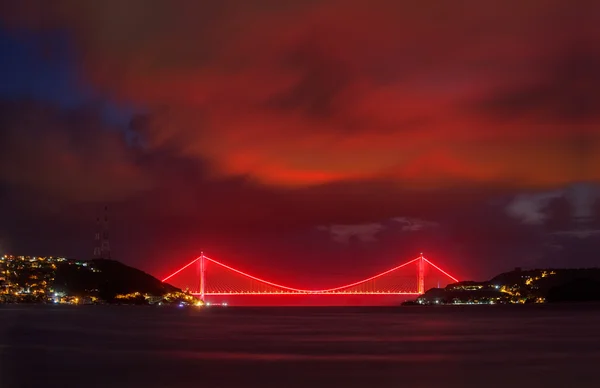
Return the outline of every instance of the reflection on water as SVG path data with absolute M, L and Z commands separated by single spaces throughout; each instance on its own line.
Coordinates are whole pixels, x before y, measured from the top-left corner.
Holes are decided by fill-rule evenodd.
M 414 387 L 527 386 L 561 387 L 565 386 L 600 387 L 600 377 L 595 369 L 600 361 L 600 306 L 573 306 L 461 306 L 382 308 L 248 308 L 190 309 L 139 307 L 70 306 L 0 306 L 0 387 L 290 387 Z

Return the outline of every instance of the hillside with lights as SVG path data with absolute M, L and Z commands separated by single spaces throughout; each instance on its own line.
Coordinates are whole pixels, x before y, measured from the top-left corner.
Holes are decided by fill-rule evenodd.
M 498 275 L 491 280 L 482 282 L 466 281 L 451 284 L 443 288 L 432 288 L 417 299 L 417 303 L 426 305 L 437 304 L 518 304 L 572 302 L 589 302 L 600 301 L 600 268 L 568 269 L 543 269 L 523 270 L 517 267 L 515 270 Z
M 97 259 L 88 261 L 74 260 L 58 257 L 42 257 L 5 255 L 0 258 L 0 303 L 35 303 L 88 304 L 101 303 L 124 304 L 175 303 L 195 303 L 195 298 L 168 284 L 163 282 L 140 270 L 113 260 Z

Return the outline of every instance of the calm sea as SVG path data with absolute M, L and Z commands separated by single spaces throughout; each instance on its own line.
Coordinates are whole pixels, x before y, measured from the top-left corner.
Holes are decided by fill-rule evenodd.
M 278 387 L 549 387 L 600 387 L 600 305 L 578 305 L 548 306 L 464 306 L 373 308 L 235 308 L 181 309 L 176 307 L 42 306 L 0 306 L 0 387 L 77 387 Z

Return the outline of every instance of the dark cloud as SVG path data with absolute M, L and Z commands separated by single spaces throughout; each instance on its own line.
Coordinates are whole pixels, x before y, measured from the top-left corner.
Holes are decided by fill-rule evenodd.
M 551 231 L 562 231 L 571 230 L 574 225 L 573 206 L 566 197 L 562 196 L 561 197 L 551 198 L 548 202 L 541 210 L 544 215 L 544 224 L 547 229 Z
M 148 147 L 168 145 L 182 156 L 208 161 L 215 174 L 223 176 L 248 175 L 263 183 L 280 186 L 301 186 L 339 181 L 387 178 L 391 176 L 409 185 L 431 185 L 433 181 L 496 183 L 518 178 L 534 186 L 555 186 L 581 179 L 597 179 L 598 171 L 583 171 L 585 162 L 574 149 L 564 149 L 565 141 L 573 143 L 573 133 L 583 132 L 577 125 L 581 119 L 595 120 L 597 80 L 594 70 L 599 57 L 593 50 L 598 32 L 594 1 L 573 8 L 559 1 L 531 1 L 515 6 L 504 3 L 460 2 L 451 6 L 440 4 L 418 6 L 390 0 L 367 6 L 363 1 L 329 1 L 317 2 L 285 1 L 278 4 L 268 1 L 251 2 L 229 1 L 214 5 L 186 1 L 174 3 L 106 2 L 95 4 L 66 1 L 11 6 L 4 16 L 10 24 L 33 29 L 63 28 L 71 33 L 86 81 L 116 99 L 132 101 L 154 111 L 156 106 L 169 106 L 169 114 L 152 112 L 152 129 L 144 134 Z M 427 183 L 411 164 L 425 162 L 430 179 Z M 509 126 L 498 118 L 536 114 L 533 120 L 512 120 Z M 476 106 L 483 106 L 484 117 L 463 108 L 474 101 Z
M 121 133 L 106 126 L 95 109 L 86 107 L 69 110 L 63 110 L 51 105 L 32 101 L 0 101 L 0 179 L 7 184 L 38 192 L 43 196 L 51 196 L 78 201 L 116 200 L 146 189 L 152 184 L 148 176 L 136 163 L 135 153 L 131 152 Z
M 600 229 L 600 195 L 593 203 L 591 221 L 593 226 Z
M 405 259 L 422 250 L 445 266 L 462 269 L 464 276 L 487 276 L 514 266 L 566 263 L 570 255 L 595 248 L 595 237 L 586 238 L 583 249 L 568 234 L 580 226 L 574 222 L 568 188 L 575 182 L 600 180 L 600 138 L 598 134 L 598 14 L 596 1 L 572 6 L 560 1 L 525 1 L 516 5 L 494 0 L 418 4 L 395 1 L 268 1 L 174 2 L 120 1 L 56 1 L 3 2 L 2 17 L 14 34 L 60 31 L 69 37 L 82 83 L 114 101 L 142 107 L 127 130 L 110 128 L 94 108 L 64 110 L 39 102 L 0 102 L 0 184 L 4 215 L 0 223 L 14 249 L 30 249 L 33 240 L 40 251 L 79 255 L 92 252 L 93 220 L 104 202 L 110 203 L 115 255 L 158 274 L 203 249 L 226 261 L 244 263 L 275 277 L 291 270 L 318 278 L 314 269 L 319 263 L 324 281 L 342 268 L 357 276 Z
M 489 99 L 481 101 L 479 106 L 487 112 L 493 113 L 499 119 L 513 119 L 517 117 L 531 117 L 535 122 L 546 121 L 551 122 L 557 120 L 575 125 L 596 119 L 600 116 L 600 52 L 596 44 L 591 43 L 560 52 L 554 57 L 543 59 L 550 64 L 543 63 L 535 67 L 539 73 L 527 80 L 507 91 L 499 91 Z M 576 126 L 570 129 L 574 131 L 583 130 Z
M 300 111 L 309 117 L 313 117 L 317 119 L 330 119 L 335 113 L 336 98 L 339 98 L 341 92 L 350 85 L 352 77 L 344 73 L 348 72 L 343 63 L 332 58 L 320 51 L 316 44 L 310 43 L 304 47 L 300 46 L 284 60 L 284 66 L 289 68 L 294 72 L 298 71 L 301 75 L 300 80 L 287 91 L 274 96 L 268 101 L 267 106 L 279 109 L 295 111 Z

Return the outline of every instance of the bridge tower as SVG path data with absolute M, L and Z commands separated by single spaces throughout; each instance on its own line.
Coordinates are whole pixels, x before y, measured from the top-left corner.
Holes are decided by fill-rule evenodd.
M 423 289 L 425 288 L 424 283 L 424 270 L 425 268 L 424 263 L 425 265 L 423 253 L 421 253 L 419 258 L 418 265 L 418 293 L 420 294 L 424 294 L 425 290 Z
M 199 262 L 200 281 L 199 288 L 200 298 L 203 303 L 205 300 L 205 257 L 202 251 L 201 254 Z

